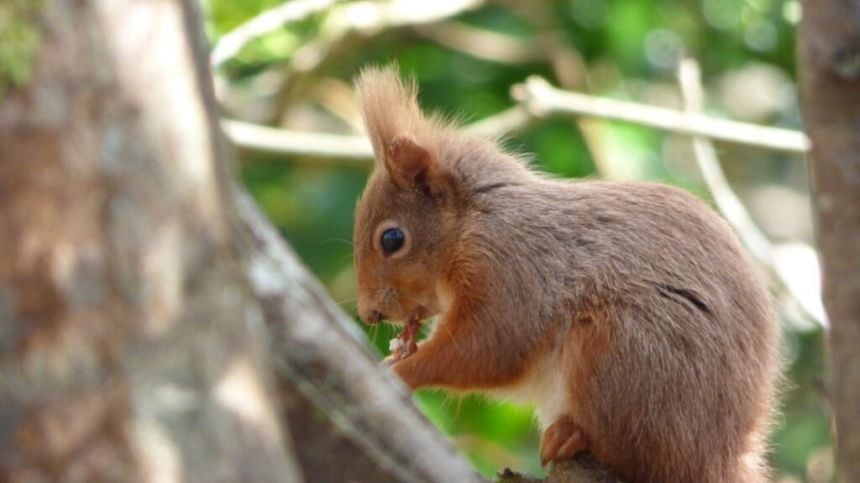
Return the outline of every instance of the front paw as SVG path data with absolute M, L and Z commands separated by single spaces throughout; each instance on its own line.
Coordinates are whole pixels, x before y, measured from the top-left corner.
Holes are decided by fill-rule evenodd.
M 566 418 L 564 418 L 555 422 L 545 430 L 542 436 L 540 448 L 540 453 L 542 466 L 546 466 L 550 462 L 557 462 L 572 459 L 576 454 L 586 451 L 589 447 L 587 436 L 580 426 Z
M 380 363 L 380 366 L 387 369 L 391 369 L 395 363 L 397 363 L 399 360 L 398 356 L 394 354 L 389 354 L 388 356 L 383 359 Z

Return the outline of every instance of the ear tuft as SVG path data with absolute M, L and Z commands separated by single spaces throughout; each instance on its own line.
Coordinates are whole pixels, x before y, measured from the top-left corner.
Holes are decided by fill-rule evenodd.
M 402 80 L 395 65 L 383 67 L 369 67 L 364 69 L 356 80 L 356 89 L 363 118 L 376 155 L 397 184 L 405 188 L 413 187 L 417 180 L 432 167 L 437 157 L 436 141 L 444 130 L 444 123 L 435 117 L 426 118 L 422 115 L 417 100 L 417 88 L 414 80 Z
M 363 69 L 356 80 L 356 89 L 363 119 L 377 157 L 382 158 L 387 154 L 391 142 L 399 136 L 408 135 L 414 138 L 417 130 L 422 122 L 422 116 L 417 101 L 417 88 L 413 80 L 402 81 L 394 64 L 383 67 L 374 66 Z

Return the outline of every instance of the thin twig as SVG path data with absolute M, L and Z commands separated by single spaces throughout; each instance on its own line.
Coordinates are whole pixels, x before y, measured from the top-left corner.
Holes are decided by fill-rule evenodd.
M 535 9 L 529 0 L 518 0 L 510 3 L 516 12 L 530 23 L 537 35 L 535 41 L 549 66 L 555 79 L 563 89 L 574 91 L 587 91 L 588 67 L 582 55 L 567 38 L 558 16 L 545 9 Z M 591 118 L 579 117 L 573 120 L 597 170 L 602 176 L 610 179 L 617 176 L 604 140 L 603 132 L 607 125 Z
M 371 144 L 365 136 L 328 134 L 281 129 L 233 120 L 222 120 L 221 125 L 227 135 L 234 143 L 240 147 L 257 151 L 297 156 L 306 156 L 324 159 L 333 159 L 350 162 L 355 161 L 365 164 L 373 159 Z
M 541 78 L 530 78 L 526 85 L 514 87 L 515 95 L 525 107 L 517 106 L 470 125 L 466 129 L 490 137 L 500 137 L 521 129 L 536 118 L 551 112 L 570 113 L 583 116 L 626 121 L 667 131 L 798 153 L 805 152 L 809 143 L 802 132 L 718 119 L 695 113 L 689 113 L 629 102 L 572 93 L 552 88 Z M 286 130 L 230 120 L 223 120 L 224 128 L 230 138 L 240 147 L 280 154 L 369 161 L 373 158 L 369 143 L 363 137 L 352 135 L 340 135 Z
M 365 136 L 332 134 L 291 130 L 271 127 L 234 120 L 222 119 L 221 124 L 228 137 L 239 147 L 260 152 L 294 156 L 304 156 L 322 159 L 340 163 L 356 163 L 365 165 L 374 159 L 371 145 Z M 514 107 L 470 124 L 463 129 L 468 132 L 489 138 L 500 138 L 524 128 L 534 119 L 526 110 L 519 106 Z
M 270 72 L 277 74 L 280 94 L 271 104 L 274 112 L 283 112 L 295 97 L 306 98 L 307 89 L 315 80 L 310 77 L 323 64 L 337 54 L 351 55 L 357 41 L 390 30 L 408 26 L 434 23 L 481 7 L 486 0 L 397 0 L 375 1 L 365 0 L 336 5 L 337 1 L 331 2 L 317 34 L 294 52 L 284 64 L 279 65 Z M 254 38 L 284 26 L 287 14 L 270 16 L 276 20 L 261 20 L 254 25 L 239 28 L 243 31 L 253 32 L 253 35 L 227 34 L 236 40 L 222 39 L 212 57 L 212 66 L 218 66 L 238 52 L 241 46 Z M 229 90 L 221 90 L 216 94 L 222 99 L 229 95 Z M 319 10 L 309 11 L 305 16 L 325 9 L 320 2 Z M 295 21 L 305 17 L 294 15 Z M 227 40 L 224 48 L 219 45 Z M 313 0 L 301 0 L 308 3 Z
M 477 121 L 465 127 L 464 130 L 470 133 L 480 135 L 489 138 L 500 138 L 521 131 L 536 119 L 522 106 L 516 105 L 514 107 Z
M 545 55 L 532 40 L 472 26 L 459 21 L 449 21 L 432 24 L 415 26 L 414 31 L 442 46 L 465 53 L 476 58 L 503 64 L 521 64 L 529 62 L 536 62 L 544 59 Z
M 809 306 L 804 295 L 799 293 L 794 289 L 797 285 L 787 278 L 784 272 L 778 269 L 773 255 L 776 248 L 751 217 L 740 199 L 731 188 L 720 165 L 715 148 L 709 138 L 694 135 L 691 139 L 697 165 L 702 177 L 714 200 L 716 207 L 735 230 L 741 241 L 755 258 L 796 302 L 809 318 L 822 326 L 826 326 L 826 321 L 823 315 L 819 315 L 821 311 Z M 679 79 L 685 110 L 689 115 L 696 115 L 701 111 L 704 101 L 698 65 L 693 59 L 685 59 L 679 66 Z
M 716 118 L 697 113 L 686 113 L 671 109 L 612 99 L 595 97 L 557 89 L 541 77 L 529 77 L 525 83 L 514 87 L 511 94 L 537 116 L 545 116 L 555 114 L 571 114 L 625 122 L 647 126 L 671 132 L 706 137 L 711 139 L 795 153 L 806 153 L 809 148 L 809 141 L 803 133 L 792 130 L 751 124 Z
M 262 12 L 220 38 L 213 48 L 210 61 L 213 68 L 217 68 L 235 55 L 246 45 L 253 40 L 278 29 L 289 23 L 301 20 L 330 7 L 340 0 L 293 0 L 276 7 Z
M 290 72 L 310 72 L 322 63 L 331 51 L 354 32 L 369 35 L 385 30 L 412 25 L 430 24 L 482 6 L 485 0 L 435 0 L 431 2 L 423 0 L 390 0 L 381 2 L 377 1 L 356 1 L 332 9 L 320 30 L 318 37 L 309 42 L 294 53 L 286 70 Z
M 768 266 L 772 265 L 773 246 L 765 235 L 752 219 L 739 198 L 734 192 L 728 182 L 721 167 L 713 144 L 706 138 L 695 136 L 691 140 L 696 162 L 702 177 L 713 197 L 718 209 L 734 227 L 742 240 L 756 259 Z M 686 113 L 693 115 L 700 113 L 704 102 L 700 81 L 698 65 L 691 58 L 679 63 L 679 80 Z

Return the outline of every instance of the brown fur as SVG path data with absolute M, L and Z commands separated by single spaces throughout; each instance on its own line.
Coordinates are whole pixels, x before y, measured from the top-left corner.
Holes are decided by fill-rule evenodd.
M 593 454 L 629 482 L 726 482 L 767 480 L 762 456 L 778 372 L 778 332 L 766 290 L 729 227 L 704 204 L 681 190 L 653 183 L 560 181 L 539 175 L 491 141 L 461 133 L 441 120 L 420 114 L 414 85 L 402 83 L 393 69 L 370 68 L 356 82 L 366 124 L 379 161 L 356 212 L 355 257 L 359 282 L 359 312 L 366 321 L 374 309 L 399 322 L 414 314 L 440 316 L 437 327 L 414 355 L 394 365 L 394 369 L 412 388 L 433 386 L 464 390 L 526 392 L 537 405 L 545 427 L 560 420 L 582 427 Z M 408 248 L 384 258 L 375 239 L 383 222 L 403 228 L 408 236 Z M 563 374 L 562 384 L 553 386 L 551 374 Z

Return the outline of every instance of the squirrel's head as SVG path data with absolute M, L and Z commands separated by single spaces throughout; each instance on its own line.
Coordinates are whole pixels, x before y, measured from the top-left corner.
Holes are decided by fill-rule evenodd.
M 354 234 L 355 260 L 358 279 L 358 307 L 361 318 L 370 324 L 384 319 L 400 323 L 414 316 L 425 318 L 439 311 L 436 287 L 448 264 L 454 251 L 464 207 L 462 182 L 451 167 L 450 148 L 444 144 L 456 139 L 456 131 L 435 117 L 425 117 L 419 110 L 414 83 L 401 81 L 394 68 L 365 69 L 357 80 L 357 90 L 364 120 L 376 157 L 375 167 L 357 207 Z

